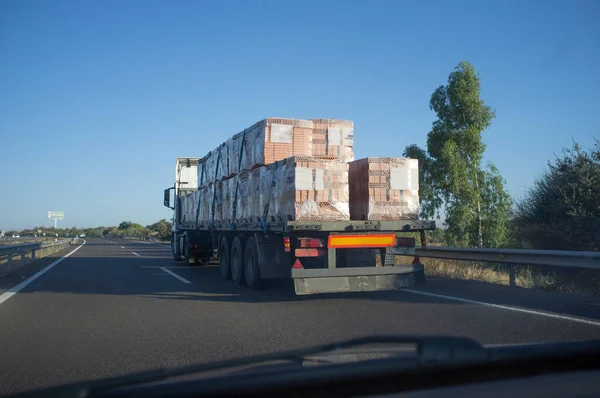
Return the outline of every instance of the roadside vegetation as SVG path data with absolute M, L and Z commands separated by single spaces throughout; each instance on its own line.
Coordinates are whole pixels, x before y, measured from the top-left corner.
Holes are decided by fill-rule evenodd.
M 145 236 L 150 236 L 160 241 L 169 241 L 172 229 L 172 222 L 163 219 L 155 223 L 145 226 L 129 221 L 123 221 L 117 226 L 102 226 L 91 228 L 78 228 L 74 226 L 70 228 L 60 228 L 56 229 L 49 227 L 41 226 L 19 231 L 11 230 L 4 233 L 6 237 L 11 237 L 18 234 L 22 237 L 53 237 L 57 235 L 60 237 L 74 237 L 83 234 L 87 237 L 120 236 L 134 237 Z
M 467 62 L 461 62 L 449 76 L 447 84 L 439 87 L 432 94 L 429 106 L 438 115 L 428 135 L 426 149 L 411 144 L 404 151 L 405 156 L 420 159 L 420 181 L 421 219 L 445 218 L 437 230 L 428 234 L 428 244 L 463 247 L 484 247 L 532 249 L 600 251 L 600 142 L 596 140 L 594 147 L 588 152 L 575 143 L 549 162 L 546 170 L 526 193 L 523 199 L 514 203 L 504 188 L 505 182 L 494 164 L 481 165 L 486 148 L 481 134 L 491 125 L 496 112 L 480 98 L 481 81 L 473 66 Z M 515 266 L 516 286 L 574 293 L 600 294 L 600 271 L 552 269 L 545 267 Z M 509 285 L 507 265 L 437 259 L 421 258 L 429 275 Z M 399 258 L 398 263 L 410 260 Z

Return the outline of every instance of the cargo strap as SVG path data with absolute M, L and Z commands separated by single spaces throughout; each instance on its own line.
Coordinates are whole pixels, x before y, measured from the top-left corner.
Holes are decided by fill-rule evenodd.
M 211 209 L 211 229 L 214 228 L 215 215 L 215 211 L 216 193 L 217 189 L 216 185 L 219 168 L 221 156 L 221 148 L 222 150 L 221 146 L 218 150 L 217 160 L 217 164 L 216 164 L 214 181 L 213 186 L 213 197 Z
M 268 198 L 264 208 L 263 210 L 263 214 L 261 222 L 263 231 L 268 232 L 268 225 L 267 220 L 268 212 L 270 205 L 270 201 L 272 196 L 272 192 L 275 181 L 275 176 L 277 168 L 275 167 L 274 166 L 272 176 L 272 180 L 270 185 Z
M 235 189 L 233 202 L 232 219 L 231 229 L 236 229 L 237 206 L 237 200 L 239 188 L 239 177 L 236 180 L 236 185 Z M 242 165 L 244 145 L 245 141 L 246 129 L 243 130 L 242 137 L 242 142 L 240 148 L 240 152 L 238 168 L 238 175 L 240 174 Z
M 198 191 L 198 199 L 196 215 L 196 230 L 198 227 L 199 217 L 201 201 L 201 191 L 204 179 L 205 169 L 205 165 L 206 161 L 205 160 L 202 164 L 201 170 L 200 181 Z

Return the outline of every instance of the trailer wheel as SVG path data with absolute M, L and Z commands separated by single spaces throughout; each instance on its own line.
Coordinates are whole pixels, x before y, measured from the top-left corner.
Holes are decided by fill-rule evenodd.
M 230 258 L 231 266 L 231 270 L 232 280 L 234 284 L 239 285 L 244 284 L 244 257 L 242 247 L 242 242 L 240 237 L 235 237 L 232 245 Z
M 227 239 L 224 235 L 220 241 L 218 253 L 219 254 L 220 270 L 221 277 L 225 280 L 229 280 L 231 277 L 230 259 L 229 244 Z
M 190 258 L 190 250 L 188 241 L 187 237 L 184 237 L 183 240 L 183 258 L 186 266 L 189 266 Z
M 244 266 L 246 283 L 254 289 L 258 289 L 260 286 L 260 268 L 259 268 L 257 252 L 256 241 L 254 237 L 250 237 L 246 243 L 246 246 L 244 256 Z
M 182 261 L 183 259 L 179 250 L 179 244 L 177 235 L 173 234 L 172 233 L 171 248 L 174 261 Z

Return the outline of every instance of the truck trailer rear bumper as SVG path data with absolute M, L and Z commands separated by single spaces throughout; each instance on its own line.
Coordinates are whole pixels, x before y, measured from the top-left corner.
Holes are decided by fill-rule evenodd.
M 363 291 L 378 291 L 395 290 L 411 287 L 424 282 L 424 269 L 422 263 L 412 265 L 405 265 L 378 267 L 359 267 L 315 269 L 292 269 L 292 277 L 294 281 L 296 294 L 301 295 L 324 293 L 333 293 Z

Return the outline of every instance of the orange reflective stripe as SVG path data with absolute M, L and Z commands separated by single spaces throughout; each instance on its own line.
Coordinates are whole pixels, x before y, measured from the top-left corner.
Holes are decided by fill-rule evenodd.
M 396 234 L 366 234 L 364 235 L 329 235 L 328 240 L 328 248 L 367 248 L 390 247 L 394 247 L 396 239 Z

